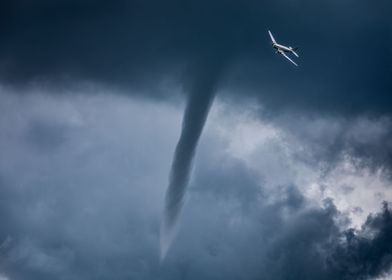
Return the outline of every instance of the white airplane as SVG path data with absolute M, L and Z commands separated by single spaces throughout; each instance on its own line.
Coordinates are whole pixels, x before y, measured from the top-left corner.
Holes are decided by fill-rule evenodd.
M 299 48 L 287 47 L 285 46 L 277 43 L 271 32 L 268 30 L 269 35 L 272 41 L 272 45 L 275 50 L 276 48 L 276 53 L 279 53 L 291 62 L 296 66 L 298 66 L 290 57 L 285 54 L 287 53 L 291 53 L 295 55 L 296 57 L 300 57 L 299 56 L 295 51 Z

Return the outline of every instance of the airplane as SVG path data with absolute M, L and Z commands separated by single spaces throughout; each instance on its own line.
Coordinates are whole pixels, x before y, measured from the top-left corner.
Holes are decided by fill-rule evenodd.
M 287 47 L 285 46 L 277 43 L 271 32 L 268 29 L 268 32 L 272 42 L 272 46 L 275 50 L 276 48 L 276 53 L 278 53 L 285 57 L 287 59 L 296 66 L 298 66 L 290 57 L 285 54 L 287 53 L 291 53 L 295 55 L 296 57 L 300 57 L 299 56 L 296 52 L 296 50 L 299 48 Z

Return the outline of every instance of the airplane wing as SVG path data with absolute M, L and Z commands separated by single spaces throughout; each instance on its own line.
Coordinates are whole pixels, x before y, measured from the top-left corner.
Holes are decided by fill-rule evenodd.
M 294 50 L 290 51 L 297 57 L 299 57 L 299 56 Z
M 282 55 L 296 66 L 298 66 L 294 61 L 283 52 L 280 52 L 281 56 Z
M 273 43 L 276 43 L 276 41 L 271 32 L 268 30 L 269 35 Z

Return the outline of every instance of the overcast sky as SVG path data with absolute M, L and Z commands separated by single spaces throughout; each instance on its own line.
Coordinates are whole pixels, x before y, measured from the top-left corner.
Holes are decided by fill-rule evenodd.
M 0 2 L 0 280 L 91 279 L 196 279 L 294 279 L 389 279 L 392 265 L 392 214 L 388 203 L 392 201 L 392 27 L 391 1 L 331 1 L 317 2 L 309 0 L 245 1 L 226 0 L 112 1 L 41 1 L 16 0 Z M 164 259 L 160 260 L 160 228 L 165 209 L 165 195 L 177 163 L 191 165 L 189 181 L 185 180 L 185 203 L 178 213 L 177 232 Z M 273 51 L 267 32 L 270 28 L 280 43 L 299 47 L 298 69 Z

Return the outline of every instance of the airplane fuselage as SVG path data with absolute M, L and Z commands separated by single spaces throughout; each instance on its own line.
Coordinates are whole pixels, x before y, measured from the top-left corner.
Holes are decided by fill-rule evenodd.
M 294 50 L 290 47 L 287 47 L 279 44 L 277 43 L 273 43 L 272 45 L 274 49 L 276 49 L 278 51 L 280 50 L 286 52 L 291 52 Z

